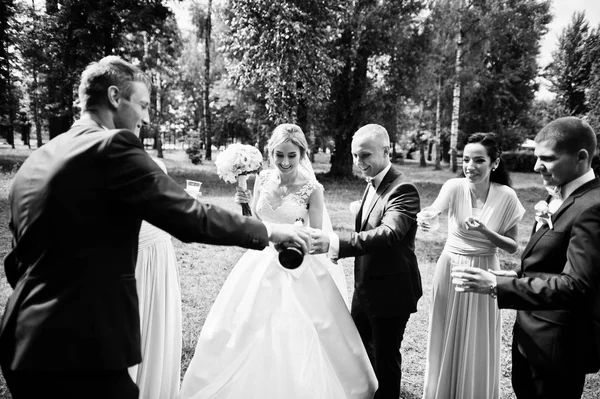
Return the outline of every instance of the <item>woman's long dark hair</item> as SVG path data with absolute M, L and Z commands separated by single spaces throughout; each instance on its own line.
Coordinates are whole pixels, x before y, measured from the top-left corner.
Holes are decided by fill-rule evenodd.
M 505 167 L 504 163 L 501 158 L 502 152 L 498 142 L 497 137 L 494 133 L 475 133 L 467 137 L 464 144 L 482 144 L 486 149 L 488 157 L 489 156 L 492 163 L 497 159 L 501 159 L 496 169 L 491 171 L 490 176 L 490 182 L 493 182 L 511 187 L 512 183 L 508 171 Z M 465 177 L 464 170 L 461 170 L 460 177 Z

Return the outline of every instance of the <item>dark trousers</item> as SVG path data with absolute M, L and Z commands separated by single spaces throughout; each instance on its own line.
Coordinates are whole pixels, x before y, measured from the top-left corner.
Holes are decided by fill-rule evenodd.
M 512 348 L 512 374 L 511 378 L 513 388 L 518 399 L 577 399 L 581 398 L 585 382 L 585 373 L 577 370 L 550 370 L 530 364 L 527 359 L 518 348 L 518 344 L 513 339 Z
M 3 374 L 13 399 L 32 399 L 49 397 L 65 399 L 137 399 L 139 395 L 139 389 L 132 380 L 127 370 L 94 370 L 78 371 L 74 370 L 22 371 L 12 371 L 3 366 Z
M 400 349 L 406 325 L 411 313 L 400 316 L 384 317 L 370 317 L 366 314 L 355 295 L 352 302 L 351 314 L 368 354 L 378 380 L 379 387 L 373 399 L 398 399 L 400 395 L 401 377 L 401 363 L 402 359 Z

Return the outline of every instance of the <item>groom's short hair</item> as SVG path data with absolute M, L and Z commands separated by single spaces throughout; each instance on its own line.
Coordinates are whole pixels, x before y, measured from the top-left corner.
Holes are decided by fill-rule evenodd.
M 556 150 L 566 152 L 570 154 L 576 154 L 579 150 L 584 149 L 588 152 L 590 161 L 596 151 L 597 144 L 597 140 L 595 132 L 589 124 L 580 118 L 570 116 L 557 119 L 545 125 L 535 138 L 535 142 L 538 143 L 550 140 L 554 142 Z
M 82 111 L 89 111 L 96 110 L 107 101 L 107 91 L 110 86 L 116 86 L 125 99 L 130 99 L 132 92 L 132 82 L 143 82 L 151 91 L 151 80 L 142 70 L 117 56 L 107 56 L 96 62 L 90 63 L 82 73 L 81 80 L 78 91 L 79 95 L 79 101 Z
M 385 149 L 390 147 L 390 142 L 389 135 L 386 129 L 382 126 L 378 124 L 367 124 L 356 131 L 353 136 L 353 139 L 360 136 L 370 136 L 377 142 L 381 143 Z

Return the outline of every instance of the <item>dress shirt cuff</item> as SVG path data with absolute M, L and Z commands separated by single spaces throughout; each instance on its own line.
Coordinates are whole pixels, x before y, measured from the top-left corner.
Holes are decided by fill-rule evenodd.
M 332 261 L 337 261 L 337 260 L 339 256 L 339 237 L 336 233 L 330 232 L 329 235 L 330 243 L 329 247 L 328 256 Z

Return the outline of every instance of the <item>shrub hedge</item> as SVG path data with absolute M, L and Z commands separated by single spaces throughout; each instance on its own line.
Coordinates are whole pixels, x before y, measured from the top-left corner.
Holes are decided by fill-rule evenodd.
M 534 173 L 534 167 L 536 162 L 536 158 L 533 152 L 529 150 L 524 150 L 520 151 L 510 151 L 502 153 L 502 161 L 504 162 L 507 169 L 512 172 L 525 172 Z

